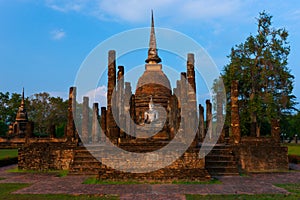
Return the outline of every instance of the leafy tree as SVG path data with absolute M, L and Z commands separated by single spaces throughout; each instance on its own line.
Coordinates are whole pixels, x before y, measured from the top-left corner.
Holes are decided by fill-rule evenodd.
M 283 119 L 285 115 L 289 114 L 295 104 L 295 96 L 292 95 L 294 77 L 292 76 L 288 67 L 288 56 L 290 52 L 290 47 L 287 40 L 288 36 L 288 32 L 284 28 L 278 29 L 272 27 L 272 17 L 264 11 L 260 13 L 257 22 L 257 31 L 256 35 L 250 35 L 245 42 L 238 45 L 231 49 L 231 53 L 228 57 L 230 58 L 230 63 L 225 67 L 222 75 L 227 93 L 227 101 L 229 107 L 230 101 L 230 95 L 231 83 L 234 79 L 239 81 L 239 101 L 241 125 L 242 134 L 259 136 L 261 132 L 267 134 L 270 130 L 270 123 L 272 119 Z M 227 124 L 230 120 L 230 107 L 227 108 Z
M 67 121 L 67 115 L 68 101 L 63 101 L 63 99 L 59 97 L 52 97 L 47 93 L 45 92 L 43 93 L 34 94 L 34 95 L 30 97 L 28 106 L 27 107 L 28 114 L 29 120 L 33 121 L 34 123 L 35 132 L 39 133 L 40 134 L 45 134 L 49 133 L 50 127 L 54 125 L 58 126 L 59 134 L 57 135 L 61 136 L 63 134 L 62 132 Z

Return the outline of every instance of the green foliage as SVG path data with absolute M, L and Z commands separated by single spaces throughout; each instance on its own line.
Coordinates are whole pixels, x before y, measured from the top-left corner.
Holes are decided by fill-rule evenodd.
M 291 74 L 287 66 L 288 62 L 288 56 L 290 52 L 290 48 L 287 41 L 288 33 L 285 29 L 276 29 L 271 26 L 273 17 L 265 12 L 261 12 L 257 21 L 257 33 L 246 38 L 245 42 L 238 45 L 231 49 L 230 62 L 225 68 L 222 76 L 226 90 L 228 103 L 227 110 L 227 115 L 226 124 L 230 125 L 230 96 L 231 84 L 233 80 L 239 80 L 239 102 L 241 126 L 241 131 L 243 135 L 257 135 L 270 133 L 270 123 L 272 119 L 283 119 L 285 114 L 289 114 L 296 104 L 294 100 L 296 98 L 292 94 L 294 77 Z
M 0 121 L 0 136 L 5 136 L 8 130 L 8 127 L 6 123 L 2 121 Z
M 299 136 L 300 136 L 299 123 L 300 125 L 300 112 L 296 113 L 298 114 L 291 115 L 287 114 L 283 115 L 281 122 L 281 132 L 287 136 L 292 137 L 296 134 Z
M 68 101 L 63 101 L 63 99 L 59 97 L 50 97 L 49 93 L 42 93 L 34 94 L 34 95 L 30 97 L 27 107 L 28 114 L 29 120 L 33 121 L 34 123 L 35 132 L 39 133 L 40 134 L 48 134 L 51 126 L 55 125 L 58 127 L 63 127 L 67 122 L 67 115 Z M 60 131 L 59 135 L 63 135 L 61 130 L 58 130 Z
M 9 92 L 4 93 L 0 92 L 0 121 L 5 123 L 9 123 L 14 122 L 18 108 L 20 105 L 21 99 L 21 95 L 16 93 L 12 93 L 10 96 Z
M 29 120 L 34 122 L 35 133 L 40 137 L 49 135 L 50 127 L 54 125 L 56 126 L 57 136 L 61 138 L 64 134 L 64 128 L 67 122 L 67 117 L 68 101 L 63 101 L 63 99 L 59 97 L 51 97 L 48 93 L 44 92 L 44 93 L 33 94 L 30 98 L 25 98 L 25 104 L 28 114 Z M 4 93 L 0 92 L 0 136 L 4 136 L 8 130 L 8 124 L 14 122 L 19 107 L 21 102 L 21 95 L 16 93 L 9 94 L 8 92 Z

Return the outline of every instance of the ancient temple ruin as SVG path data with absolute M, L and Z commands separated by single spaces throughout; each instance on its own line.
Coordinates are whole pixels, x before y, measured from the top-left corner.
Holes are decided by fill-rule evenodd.
M 24 103 L 24 92 L 15 125 L 16 131 L 20 137 L 16 138 L 1 139 L 0 144 L 10 145 L 23 143 L 19 150 L 19 168 L 40 170 L 53 169 L 67 169 L 72 174 L 94 174 L 100 179 L 119 179 L 160 180 L 164 181 L 177 180 L 207 180 L 213 175 L 236 175 L 244 171 L 259 171 L 282 170 L 288 169 L 287 148 L 281 147 L 278 139 L 280 129 L 276 118 L 272 123 L 272 137 L 241 137 L 239 122 L 239 115 L 237 81 L 232 82 L 231 101 L 231 120 L 230 133 L 226 132 L 222 122 L 213 129 L 213 117 L 211 100 L 207 100 L 204 105 L 198 104 L 196 97 L 195 65 L 194 54 L 187 53 L 186 71 L 181 73 L 175 88 L 171 88 L 170 82 L 163 69 L 157 48 L 153 15 L 152 14 L 148 56 L 145 61 L 145 71 L 138 80 L 136 88 L 133 93 L 131 83 L 124 81 L 124 66 L 117 66 L 116 53 L 113 49 L 108 54 L 107 107 L 99 107 L 99 103 L 93 102 L 92 108 L 89 107 L 89 97 L 83 98 L 80 126 L 76 126 L 76 87 L 71 87 L 69 93 L 68 122 L 64 138 L 34 138 L 30 132 L 30 125 L 26 125 L 26 132 L 24 127 L 28 120 Z M 180 149 L 185 140 L 192 137 L 191 143 L 180 156 L 166 167 L 150 172 L 134 173 L 118 170 L 104 164 L 104 159 L 96 156 L 104 153 L 105 142 L 109 141 L 115 146 L 128 152 L 147 153 L 162 149 L 175 140 L 176 144 L 173 149 L 160 153 L 165 155 L 167 159 Z M 204 138 L 214 139 L 216 132 L 220 132 L 217 144 L 213 146 L 209 154 L 204 157 L 199 156 L 200 149 L 203 145 Z M 218 123 L 223 121 L 223 105 L 218 94 L 216 119 Z M 137 165 L 136 161 L 121 161 L 122 153 L 110 159 L 121 165 Z M 145 164 L 144 168 L 150 167 Z M 156 159 L 147 157 L 147 159 Z

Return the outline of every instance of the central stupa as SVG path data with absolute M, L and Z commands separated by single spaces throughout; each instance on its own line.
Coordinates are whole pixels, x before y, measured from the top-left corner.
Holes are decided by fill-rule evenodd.
M 149 43 L 148 56 L 145 62 L 146 62 L 145 66 L 145 70 L 143 74 L 139 79 L 137 85 L 135 93 L 135 98 L 136 114 L 139 124 L 144 118 L 144 114 L 149 108 L 149 102 L 152 96 L 153 104 L 161 106 L 166 110 L 159 109 L 159 116 L 164 116 L 167 111 L 168 102 L 172 94 L 171 86 L 169 80 L 165 74 L 162 69 L 162 64 L 158 64 L 161 62 L 161 58 L 158 56 L 157 49 L 155 33 L 154 24 L 153 12 L 152 11 L 151 26 L 150 39 Z

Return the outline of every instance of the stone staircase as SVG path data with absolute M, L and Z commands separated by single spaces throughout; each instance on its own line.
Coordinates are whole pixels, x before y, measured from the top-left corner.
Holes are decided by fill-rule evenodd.
M 232 149 L 230 145 L 220 144 L 216 144 L 213 148 L 207 156 L 206 154 L 205 160 L 205 164 L 206 168 L 211 175 L 214 176 L 234 176 L 239 175 L 238 167 L 233 154 L 232 153 Z
M 75 149 L 75 153 L 74 160 L 70 168 L 71 168 L 69 174 L 74 175 L 97 175 L 102 168 L 103 167 L 101 163 L 95 158 L 91 154 L 85 147 L 78 147 Z
M 208 172 L 213 176 L 232 176 L 239 175 L 237 164 L 232 153 L 231 146 L 222 144 L 217 144 L 205 158 L 205 165 Z M 108 172 L 115 173 L 114 170 L 109 168 L 102 164 L 84 147 L 77 147 L 75 150 L 74 160 L 71 166 L 70 175 L 99 175 L 99 172 Z M 158 141 L 146 139 L 137 139 L 139 140 L 121 142 L 119 147 L 127 151 L 143 153 L 144 152 L 150 152 L 162 148 L 169 143 L 166 141 Z M 94 152 L 92 153 L 96 155 L 100 146 L 89 146 L 89 150 Z
M 131 141 L 130 140 L 121 142 L 119 145 L 119 147 L 127 151 L 134 152 L 143 153 L 147 152 L 151 152 L 159 149 L 162 148 L 168 144 L 169 142 L 165 140 L 161 140 L 149 139 L 138 138 L 138 139 Z

